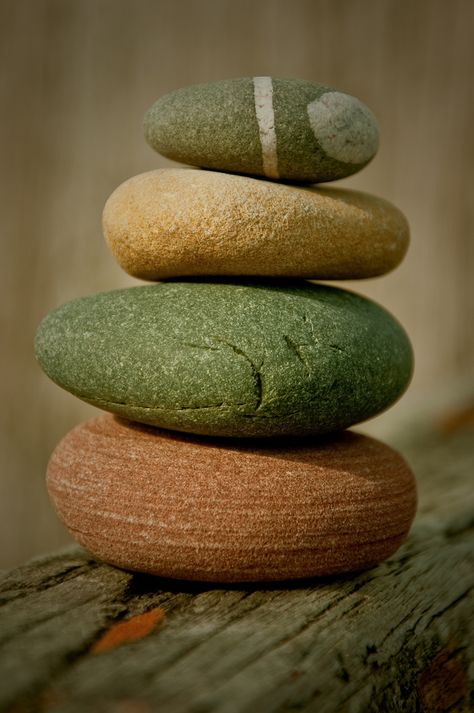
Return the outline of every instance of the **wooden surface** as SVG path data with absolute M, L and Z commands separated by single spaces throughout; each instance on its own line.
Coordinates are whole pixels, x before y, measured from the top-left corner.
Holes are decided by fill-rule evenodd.
M 78 547 L 47 556 L 6 575 L 0 585 L 0 709 L 14 713 L 49 710 L 59 713 L 78 713 L 85 710 L 121 713 L 171 713 L 304 711 L 318 713 L 469 713 L 474 707 L 474 570 L 473 413 L 467 411 L 462 418 L 443 422 L 436 434 L 416 433 L 416 438 L 401 445 L 419 480 L 420 510 L 407 543 L 386 563 L 361 575 L 272 586 L 207 586 L 130 574 L 93 561 Z
M 49 505 L 42 475 L 52 449 L 69 428 L 93 414 L 91 409 L 47 381 L 35 363 L 32 346 L 35 328 L 45 313 L 68 299 L 131 284 L 110 255 L 101 234 L 101 211 L 110 193 L 129 176 L 168 164 L 146 145 L 142 133 L 142 115 L 158 96 L 177 87 L 221 78 L 270 74 L 325 82 L 362 98 L 379 118 L 382 148 L 368 168 L 342 185 L 364 189 L 394 202 L 409 218 L 413 240 L 404 264 L 388 277 L 350 285 L 380 301 L 398 317 L 415 343 L 416 369 L 412 387 L 401 403 L 366 428 L 369 433 L 391 433 L 391 423 L 403 421 L 409 413 L 447 389 L 450 396 L 453 381 L 473 377 L 474 335 L 472 275 L 474 266 L 473 216 L 474 86 L 472 81 L 474 10 L 473 0 L 293 0 L 180 0 L 0 0 L 0 241 L 1 399 L 8 406 L 0 412 L 0 542 L 0 566 L 9 567 L 68 539 Z

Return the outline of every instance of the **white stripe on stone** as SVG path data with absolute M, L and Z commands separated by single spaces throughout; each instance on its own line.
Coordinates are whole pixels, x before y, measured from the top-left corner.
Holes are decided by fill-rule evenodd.
M 273 105 L 273 86 L 271 77 L 253 77 L 256 116 L 258 124 L 262 152 L 263 170 L 266 177 L 279 179 L 277 148 L 277 142 L 275 128 L 275 121 Z

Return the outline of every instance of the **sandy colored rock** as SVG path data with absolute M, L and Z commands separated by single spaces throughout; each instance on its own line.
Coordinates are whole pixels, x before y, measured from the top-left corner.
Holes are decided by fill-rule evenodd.
M 337 288 L 300 281 L 187 281 L 162 283 L 101 293 L 67 303 L 49 314 L 38 327 L 35 351 L 44 370 L 56 383 L 91 404 L 133 420 L 187 432 L 223 436 L 263 436 L 323 433 L 347 428 L 387 408 L 406 389 L 412 372 L 412 352 L 407 336 L 396 320 L 378 305 L 357 294 Z
M 404 540 L 415 512 L 416 494 L 413 475 L 401 456 L 386 445 L 365 436 L 347 432 L 319 441 L 315 439 L 266 441 L 214 441 L 188 436 L 179 436 L 105 415 L 75 428 L 59 443 L 48 465 L 48 488 L 59 515 L 77 541 L 99 558 L 120 567 L 175 578 L 223 582 L 291 579 L 369 568 L 391 555 Z
M 117 188 L 106 203 L 103 216 L 104 233 L 109 247 L 123 269 L 135 277 L 152 280 L 191 275 L 243 275 L 286 276 L 326 279 L 356 279 L 381 275 L 395 268 L 405 256 L 409 240 L 408 224 L 402 213 L 387 201 L 362 192 L 324 187 L 296 187 L 252 178 L 195 169 L 161 169 L 135 176 Z
M 145 136 L 150 145 L 160 153 L 174 160 L 197 166 L 276 179 L 316 182 L 336 180 L 357 172 L 371 160 L 377 151 L 379 138 L 377 122 L 371 111 L 357 98 L 322 84 L 298 79 L 282 79 L 263 76 L 220 81 L 181 88 L 161 97 L 145 114 Z

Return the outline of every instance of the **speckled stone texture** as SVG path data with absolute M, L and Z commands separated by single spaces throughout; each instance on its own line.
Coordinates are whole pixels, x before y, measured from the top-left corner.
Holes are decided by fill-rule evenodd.
M 303 80 L 257 77 L 221 81 L 182 88 L 160 98 L 148 111 L 145 117 L 145 135 L 151 146 L 160 153 L 174 160 L 201 167 L 278 179 L 315 182 L 336 180 L 357 172 L 371 160 L 378 148 L 378 127 L 373 115 L 365 105 L 356 98 L 323 85 Z
M 122 267 L 133 276 L 152 280 L 191 275 L 247 275 L 284 276 L 329 279 L 356 279 L 381 275 L 396 267 L 404 257 L 409 241 L 409 226 L 401 212 L 385 200 L 360 192 L 333 188 L 297 187 L 247 177 L 194 169 L 161 169 L 133 177 L 117 188 L 107 201 L 103 216 L 104 232 L 108 245 Z
M 36 340 L 37 357 L 44 370 L 54 381 L 80 398 L 99 407 L 137 421 L 188 432 L 225 436 L 261 436 L 321 433 L 342 429 L 377 414 L 399 397 L 408 384 L 412 369 L 412 353 L 408 338 L 396 320 L 376 304 L 352 292 L 306 282 L 183 282 L 164 283 L 102 293 L 70 302 L 48 314 L 39 327 Z
M 415 478 L 401 456 L 387 446 L 368 437 L 348 432 L 318 440 L 213 441 L 185 435 L 179 436 L 105 415 L 73 429 L 56 448 L 48 467 L 48 487 L 56 509 L 73 536 L 95 556 L 119 567 L 182 579 L 225 582 L 292 579 L 370 568 L 391 555 L 404 540 L 416 510 Z

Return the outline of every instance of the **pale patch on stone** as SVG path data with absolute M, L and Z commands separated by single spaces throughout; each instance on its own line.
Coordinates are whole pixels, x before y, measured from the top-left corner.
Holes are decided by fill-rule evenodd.
M 277 142 L 275 128 L 275 121 L 273 105 L 273 87 L 271 77 L 253 77 L 256 116 L 258 124 L 262 151 L 263 171 L 265 175 L 270 178 L 279 178 L 277 148 Z
M 367 163 L 375 154 L 378 147 L 379 136 L 377 122 L 371 111 L 360 101 L 356 98 L 340 92 L 326 92 L 319 98 L 308 104 L 307 111 L 311 128 L 317 140 L 327 155 L 343 163 L 358 164 Z

